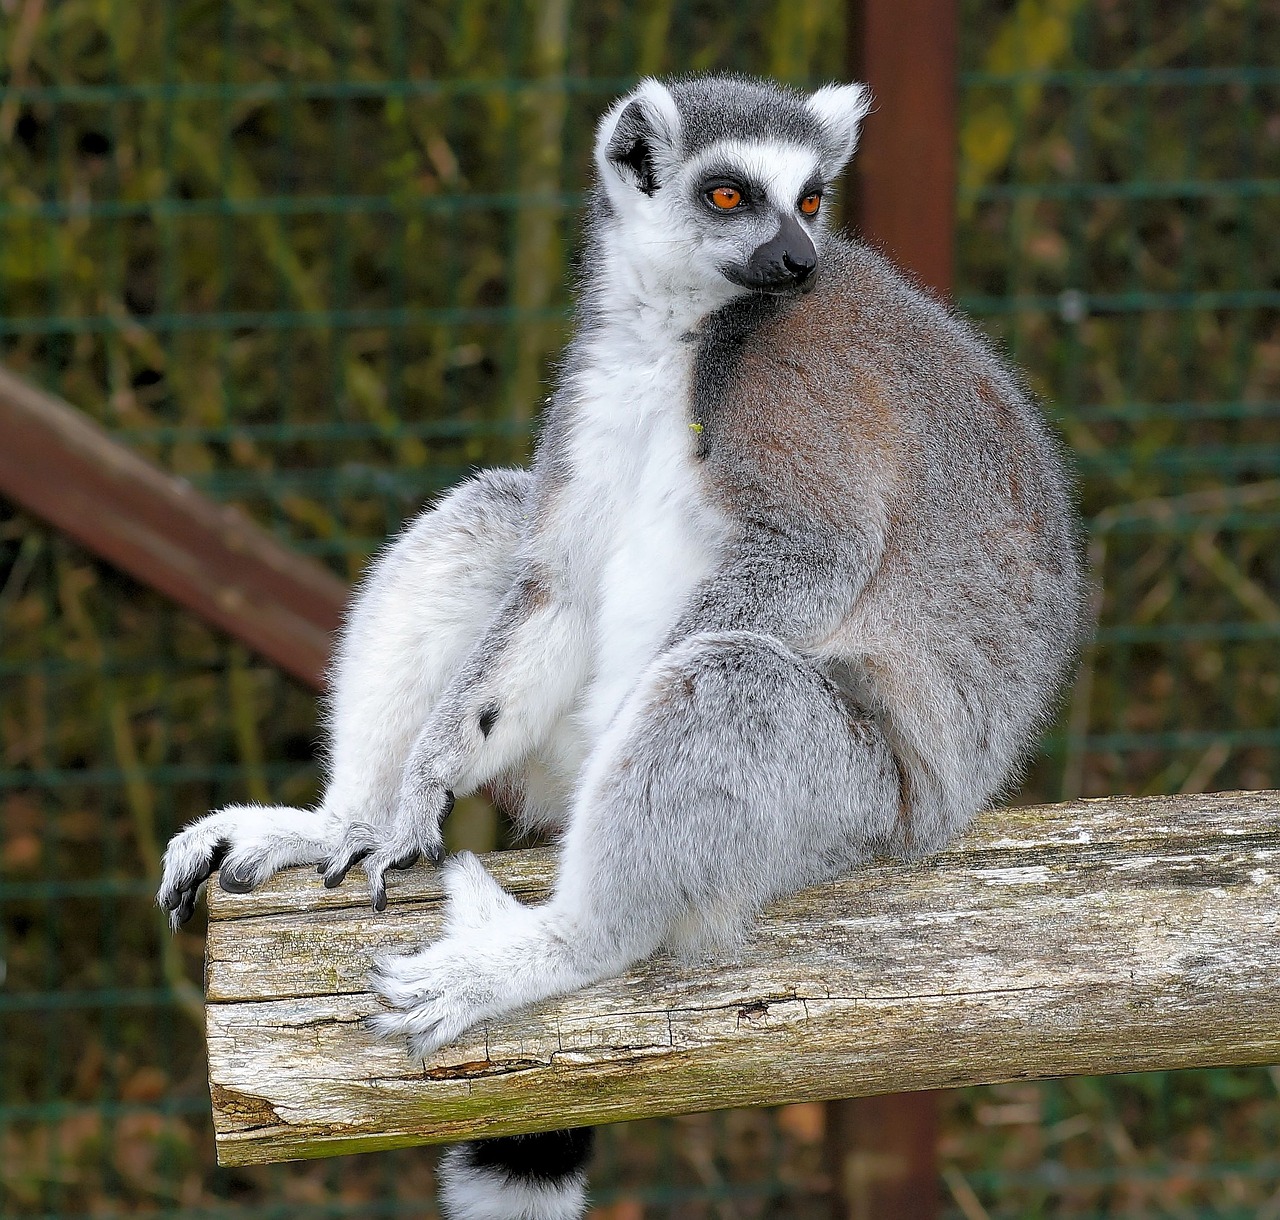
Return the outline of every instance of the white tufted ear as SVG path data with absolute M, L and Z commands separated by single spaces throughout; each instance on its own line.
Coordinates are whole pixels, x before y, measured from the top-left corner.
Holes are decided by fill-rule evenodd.
M 841 168 L 852 155 L 857 145 L 862 120 L 871 109 L 872 97 L 869 88 L 861 83 L 824 86 L 810 96 L 806 105 L 821 125 L 828 138 L 831 151 L 836 161 L 834 170 Z
M 602 181 L 611 187 L 620 182 L 651 196 L 659 187 L 666 169 L 676 161 L 681 123 L 674 99 L 666 87 L 656 79 L 646 78 L 628 94 L 617 101 L 603 117 L 598 125 L 595 148 L 596 165 Z

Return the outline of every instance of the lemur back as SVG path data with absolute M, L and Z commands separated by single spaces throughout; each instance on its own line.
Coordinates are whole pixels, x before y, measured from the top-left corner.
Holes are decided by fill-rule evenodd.
M 865 245 L 833 237 L 823 245 L 823 272 L 812 294 L 786 303 L 733 302 L 724 312 L 768 315 L 742 322 L 711 318 L 699 361 L 718 370 L 694 403 L 707 484 L 724 501 L 749 506 L 770 522 L 822 533 L 834 550 L 872 532 L 880 545 L 874 573 L 830 630 L 805 642 L 806 648 L 886 730 L 903 773 L 902 836 L 885 849 L 912 855 L 937 850 L 1007 783 L 1050 709 L 1086 622 L 1071 495 L 1058 444 L 1019 385 L 984 339 Z
M 422 1056 L 485 1053 L 483 1044 L 444 1050 L 483 1022 L 621 972 L 661 948 L 716 952 L 745 931 L 762 904 L 887 853 L 911 858 L 939 848 L 1008 785 L 1059 691 L 1086 620 L 1068 482 L 1056 444 L 1012 373 L 983 338 L 866 247 L 826 233 L 822 197 L 852 153 L 870 100 L 861 85 L 829 86 L 811 95 L 737 77 L 643 82 L 601 118 L 575 328 L 529 471 L 483 471 L 432 506 L 381 554 L 355 600 L 334 663 L 329 784 L 317 810 L 232 806 L 194 822 L 168 845 L 159 897 L 175 927 L 189 917 L 205 879 L 240 893 L 287 865 L 316 864 L 330 887 L 359 865 L 381 911 L 397 870 L 444 856 L 441 826 L 456 796 L 482 787 L 505 794 L 524 825 L 563 828 L 555 893 L 537 908 L 519 903 L 467 852 L 444 861 L 445 935 L 418 953 L 374 962 L 372 1027 Z M 572 1220 L 585 1206 L 586 1136 L 562 1133 L 459 1146 L 441 1162 L 442 1202 L 451 1220 Z

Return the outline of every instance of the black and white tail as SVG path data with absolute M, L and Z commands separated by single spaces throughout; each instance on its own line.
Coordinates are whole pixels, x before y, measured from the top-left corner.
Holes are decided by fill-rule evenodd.
M 586 1207 L 586 1165 L 592 1150 L 595 1135 L 592 1127 L 482 1140 L 460 1144 L 447 1150 L 439 1162 L 438 1173 L 441 1210 L 448 1220 L 579 1220 Z

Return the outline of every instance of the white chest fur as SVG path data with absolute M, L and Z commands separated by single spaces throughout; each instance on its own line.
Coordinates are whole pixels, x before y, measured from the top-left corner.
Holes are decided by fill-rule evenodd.
M 598 580 L 594 628 L 592 680 L 581 708 L 584 729 L 591 740 L 601 733 L 678 620 L 694 588 L 711 571 L 729 529 L 723 514 L 709 501 L 696 457 L 697 435 L 690 427 L 690 388 L 694 346 L 662 326 L 648 335 L 629 335 L 600 347 L 601 359 L 582 372 L 579 425 L 573 441 L 574 495 L 588 497 L 595 533 L 594 561 Z

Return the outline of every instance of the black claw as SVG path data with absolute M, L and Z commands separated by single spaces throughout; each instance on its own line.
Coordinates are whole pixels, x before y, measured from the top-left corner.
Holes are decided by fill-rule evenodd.
M 385 888 L 379 884 L 374 890 L 372 897 L 372 908 L 377 914 L 385 911 L 387 904 L 387 894 Z
M 445 790 L 445 803 L 444 808 L 440 816 L 442 821 L 452 813 L 455 805 L 455 796 L 453 790 Z
M 208 858 L 189 874 L 181 880 L 169 895 L 161 899 L 161 904 L 164 909 L 169 911 L 182 910 L 184 902 L 187 906 L 187 913 L 179 922 L 186 922 L 190 917 L 194 907 L 196 890 L 220 867 L 230 848 L 230 841 L 223 839 L 215 843 Z
M 229 840 L 221 839 L 215 844 L 208 863 L 208 870 L 205 875 L 205 879 L 215 871 L 220 869 L 230 850 L 231 845 Z
M 353 853 L 340 867 L 337 871 L 326 872 L 324 879 L 325 887 L 330 889 L 338 887 L 344 880 L 351 868 L 365 859 L 370 853 L 370 849 L 366 848 Z
M 180 881 L 176 895 L 166 902 L 166 909 L 177 909 L 183 895 L 190 890 L 194 899 L 194 891 L 219 869 L 230 848 L 229 840 L 219 840 L 213 847 L 209 856 L 194 870 Z
M 250 879 L 237 872 L 233 867 L 223 867 L 219 873 L 219 883 L 222 890 L 228 893 L 239 894 L 250 893 L 255 887 L 255 883 Z
M 400 871 L 405 871 L 412 868 L 418 861 L 421 857 L 421 852 L 414 850 L 409 854 L 397 860 L 392 862 L 387 866 L 389 870 Z
M 427 858 L 434 866 L 439 866 L 445 858 L 446 852 L 445 845 L 441 843 L 430 850 L 427 854 Z
M 191 919 L 194 912 L 196 899 L 196 888 L 181 891 L 180 900 L 176 908 L 176 917 L 179 927 Z

